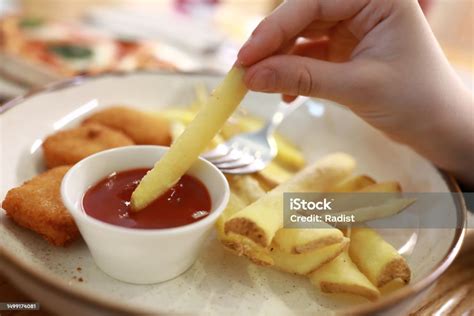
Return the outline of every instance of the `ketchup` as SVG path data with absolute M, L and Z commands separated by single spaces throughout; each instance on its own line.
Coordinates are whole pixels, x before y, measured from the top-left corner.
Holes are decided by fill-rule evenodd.
M 135 169 L 112 174 L 103 179 L 87 190 L 83 198 L 83 208 L 86 214 L 104 222 L 123 227 L 146 229 L 168 228 L 186 225 L 200 220 L 208 215 L 211 209 L 211 199 L 206 187 L 197 179 L 188 175 L 182 176 L 178 183 L 145 208 L 137 212 L 131 211 L 130 201 L 132 193 L 149 169 Z

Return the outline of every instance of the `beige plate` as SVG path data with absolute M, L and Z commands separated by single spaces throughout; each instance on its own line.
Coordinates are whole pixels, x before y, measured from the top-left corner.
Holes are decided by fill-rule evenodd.
M 327 313 L 343 310 L 352 305 L 350 312 L 394 311 L 393 306 L 397 303 L 395 312 L 399 313 L 413 303 L 415 296 L 430 285 L 451 263 L 458 251 L 464 234 L 463 229 L 414 229 L 384 234 L 386 238 L 406 256 L 413 271 L 412 284 L 375 303 L 344 297 L 335 297 L 319 293 L 311 285 L 307 279 L 256 266 L 225 251 L 212 235 L 194 266 L 176 279 L 156 285 L 142 286 L 123 283 L 106 276 L 95 266 L 84 243 L 80 241 L 65 249 L 52 247 L 36 235 L 15 225 L 0 213 L 1 265 L 11 279 L 32 296 L 43 301 L 59 313 L 77 314 L 110 312 L 193 313 L 218 314 L 276 314 Z M 0 199 L 10 189 L 43 170 L 41 142 L 45 136 L 57 130 L 74 124 L 88 113 L 104 106 L 119 103 L 150 110 L 190 103 L 193 98 L 194 85 L 203 82 L 212 88 L 221 79 L 213 76 L 148 73 L 127 75 L 108 75 L 88 80 L 78 79 L 56 85 L 47 90 L 11 102 L 0 116 L 1 140 L 1 176 Z M 379 180 L 398 179 L 406 191 L 420 191 L 443 192 L 457 190 L 456 184 L 425 160 L 406 147 L 395 144 L 338 105 L 315 102 L 310 106 L 301 108 L 287 119 L 280 128 L 281 132 L 303 149 L 306 158 L 311 161 L 327 153 L 341 150 L 352 154 L 359 162 L 358 171 L 367 173 Z M 244 102 L 248 110 L 258 116 L 267 117 L 277 103 L 279 97 L 250 93 Z M 466 213 L 463 200 L 454 199 L 448 213 L 464 226 Z

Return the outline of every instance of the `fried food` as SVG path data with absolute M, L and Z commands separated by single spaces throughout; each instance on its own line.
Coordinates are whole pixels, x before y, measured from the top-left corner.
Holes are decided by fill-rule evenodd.
M 232 192 L 236 194 L 245 204 L 245 206 L 250 204 L 254 202 L 265 195 L 265 191 L 262 187 L 260 183 L 250 175 L 227 175 L 227 179 Z
M 316 270 L 326 263 L 334 259 L 342 252 L 346 249 L 349 243 L 349 238 L 344 238 L 340 242 L 300 254 L 293 254 L 284 251 L 277 246 L 272 244 L 270 250 L 271 258 L 273 259 L 274 265 L 277 269 L 290 273 L 305 275 Z
M 98 124 L 88 124 L 74 128 L 60 131 L 46 138 L 42 144 L 47 167 L 50 168 L 63 165 L 72 165 L 84 158 L 95 153 L 111 148 L 132 145 L 134 144 L 132 140 L 121 132 Z
M 155 164 L 154 168 L 145 175 L 133 193 L 131 199 L 132 210 L 138 211 L 145 207 L 175 184 L 188 170 L 198 158 L 201 153 L 205 150 L 211 141 L 217 134 L 240 103 L 246 94 L 247 89 L 243 81 L 244 71 L 242 68 L 233 67 L 226 76 L 222 82 L 215 90 L 209 98 L 208 102 L 202 107 L 193 120 L 186 129 L 172 145 L 160 160 Z
M 342 242 L 344 238 L 342 231 L 334 228 L 323 222 L 319 223 L 314 223 L 313 227 L 305 229 L 303 228 L 280 228 L 275 235 L 272 242 L 278 246 L 283 251 L 293 254 L 300 254 L 308 252 L 334 244 Z
M 264 169 L 259 172 L 252 175 L 260 182 L 263 187 L 268 188 L 268 190 L 272 189 L 281 184 L 289 180 L 294 174 L 293 172 L 289 171 L 281 166 L 275 161 L 271 161 Z
M 351 192 L 360 190 L 372 185 L 376 184 L 375 180 L 374 180 L 370 177 L 366 175 L 359 175 L 348 178 L 340 183 L 332 189 L 332 192 Z
M 216 227 L 219 239 L 225 248 L 237 255 L 246 257 L 256 264 L 262 266 L 273 266 L 273 260 L 268 249 L 256 244 L 255 242 L 246 237 L 231 232 L 226 235 L 224 231 L 224 224 L 227 218 L 239 211 L 265 194 L 265 192 L 261 187 L 257 181 L 250 176 L 246 175 L 242 176 L 228 176 L 231 188 L 231 192 L 228 205 L 216 222 Z
M 398 278 L 402 280 L 406 283 L 409 283 L 411 275 L 410 269 L 405 259 L 397 251 L 393 246 L 388 243 L 376 232 L 369 228 L 358 228 L 352 227 L 350 234 L 351 243 L 350 241 L 349 253 L 351 258 L 357 266 L 376 287 L 381 287 L 393 280 Z
M 129 137 L 137 144 L 170 146 L 171 141 L 171 130 L 170 123 L 165 119 L 157 115 L 147 113 L 127 107 L 121 106 L 113 106 L 92 114 L 91 116 L 84 120 L 83 124 L 97 123 L 120 131 Z
M 345 293 L 359 295 L 371 300 L 377 300 L 380 296 L 380 292 L 368 279 L 364 274 L 360 272 L 349 256 L 346 250 L 341 253 L 333 260 L 324 265 L 309 275 L 311 282 L 316 286 L 320 288 L 322 292 L 329 293 Z
M 383 192 L 386 193 L 390 193 L 401 192 L 402 190 L 401 185 L 396 181 L 386 181 L 388 182 L 384 182 L 376 183 L 366 186 L 356 192 L 377 193 Z
M 327 156 L 304 169 L 288 181 L 280 185 L 255 202 L 230 217 L 225 224 L 225 233 L 233 232 L 247 237 L 264 247 L 269 246 L 273 238 L 278 230 L 283 227 L 283 192 L 324 192 L 329 190 L 338 183 L 350 175 L 355 167 L 355 160 L 350 156 L 343 153 L 336 153 Z M 326 228 L 332 228 L 328 224 Z
M 2 207 L 10 218 L 19 225 L 25 227 L 38 233 L 45 239 L 54 245 L 59 246 L 63 246 L 71 242 L 79 237 L 79 232 L 72 217 L 63 204 L 60 195 L 60 185 L 63 177 L 70 167 L 68 166 L 61 166 L 49 170 L 29 180 L 19 187 L 10 190 L 2 203 Z

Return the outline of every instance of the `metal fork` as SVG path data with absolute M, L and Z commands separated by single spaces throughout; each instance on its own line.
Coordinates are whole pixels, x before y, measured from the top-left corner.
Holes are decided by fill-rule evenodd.
M 263 169 L 276 156 L 277 152 L 276 143 L 272 135 L 278 125 L 282 122 L 284 118 L 303 104 L 310 98 L 300 96 L 290 103 L 280 102 L 276 111 L 269 120 L 267 120 L 262 128 L 256 131 L 243 133 L 236 135 L 224 143 L 219 145 L 214 149 L 203 154 L 202 157 L 208 160 L 225 173 L 232 174 L 245 174 L 257 172 Z

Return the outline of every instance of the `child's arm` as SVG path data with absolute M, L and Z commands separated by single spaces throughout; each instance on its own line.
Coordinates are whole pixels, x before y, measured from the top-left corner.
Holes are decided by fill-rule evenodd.
M 256 91 L 284 93 L 287 98 L 298 95 L 307 95 L 330 99 L 346 105 L 355 113 L 393 139 L 408 145 L 440 167 L 449 171 L 466 183 L 474 186 L 474 107 L 473 96 L 459 81 L 440 48 L 415 0 L 290 0 L 285 2 L 259 25 L 239 53 L 239 62 L 248 68 L 245 79 L 249 88 Z M 307 39 L 304 44 L 294 42 L 299 36 Z

